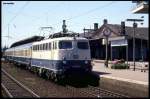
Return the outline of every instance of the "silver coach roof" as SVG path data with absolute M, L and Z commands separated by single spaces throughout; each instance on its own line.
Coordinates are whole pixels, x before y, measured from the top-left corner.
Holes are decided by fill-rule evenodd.
M 54 41 L 67 40 L 75 40 L 73 39 L 80 40 L 84 40 L 88 41 L 88 39 L 81 37 L 74 37 L 76 38 L 72 37 L 59 37 L 61 38 L 48 39 L 43 40 L 39 41 L 33 43 L 33 45 L 45 43 Z

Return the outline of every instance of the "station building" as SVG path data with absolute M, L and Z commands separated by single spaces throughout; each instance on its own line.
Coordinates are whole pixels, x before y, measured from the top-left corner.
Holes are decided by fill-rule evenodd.
M 149 6 L 149 0 L 139 0 L 137 1 L 133 1 L 131 2 L 136 4 L 136 6 L 132 9 L 132 13 L 137 14 L 148 14 L 149 10 L 148 12 Z
M 125 23 L 123 22 L 120 24 L 108 24 L 107 20 L 104 20 L 103 25 L 100 27 L 98 27 L 98 23 L 95 23 L 94 25 L 94 29 L 85 29 L 84 27 L 84 33 L 81 33 L 81 36 L 88 38 L 90 43 L 91 53 L 91 57 L 94 59 L 98 59 L 105 60 L 106 54 L 106 38 L 105 33 L 109 32 L 108 41 L 108 59 L 110 60 L 119 59 L 123 59 L 127 61 L 133 61 L 133 36 L 135 39 L 135 61 L 143 60 L 144 61 L 148 61 L 149 53 L 149 44 L 148 39 L 149 41 L 148 32 L 148 28 L 146 27 L 139 27 L 135 28 L 135 35 L 133 35 L 133 27 L 125 26 Z M 124 25 L 125 32 L 122 32 L 122 25 Z

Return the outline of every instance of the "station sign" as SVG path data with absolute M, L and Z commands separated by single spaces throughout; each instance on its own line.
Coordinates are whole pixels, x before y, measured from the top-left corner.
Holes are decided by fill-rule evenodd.
M 127 46 L 128 44 L 127 43 L 127 39 L 122 39 L 118 40 L 115 40 L 111 41 L 111 46 Z

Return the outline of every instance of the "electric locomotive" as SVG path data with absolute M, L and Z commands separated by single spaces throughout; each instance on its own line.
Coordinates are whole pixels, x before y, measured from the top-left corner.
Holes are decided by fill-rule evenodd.
M 91 72 L 92 68 L 91 63 L 91 59 L 89 43 L 87 39 L 82 37 L 70 36 L 70 34 L 65 34 L 57 33 L 51 37 L 51 39 L 42 40 L 37 42 L 34 42 L 32 47 L 32 51 L 31 68 L 35 68 L 39 75 L 45 75 L 49 78 L 53 79 L 56 81 L 61 79 L 73 72 L 75 73 L 80 72 Z

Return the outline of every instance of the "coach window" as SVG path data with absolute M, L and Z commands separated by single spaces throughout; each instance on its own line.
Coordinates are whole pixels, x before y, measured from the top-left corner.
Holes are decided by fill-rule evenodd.
M 42 44 L 42 50 L 44 50 L 44 44 Z
M 38 51 L 38 45 L 36 45 L 36 51 Z
M 41 50 L 44 50 L 43 45 L 42 43 L 41 46 Z
M 52 49 L 54 50 L 54 43 L 53 41 L 53 45 Z
M 35 51 L 37 51 L 37 46 L 35 44 Z
M 45 50 L 45 44 L 43 44 L 43 50 Z
M 47 43 L 45 43 L 45 50 L 47 50 Z
M 48 43 L 46 43 L 46 50 L 48 50 Z
M 32 46 L 32 48 L 35 52 L 35 46 Z
M 41 45 L 39 43 L 39 52 L 41 49 Z
M 44 51 L 45 46 L 46 45 L 42 44 L 42 48 Z
M 37 52 L 37 45 L 35 45 L 35 49 Z
M 45 46 L 44 50 L 46 50 L 46 43 L 44 44 Z
M 51 50 L 51 43 L 49 43 L 49 50 Z
M 38 45 L 38 51 L 40 51 L 40 45 Z
M 36 45 L 36 51 L 38 51 L 38 45 Z
M 36 45 L 34 45 L 34 49 L 36 52 Z
M 39 51 L 39 45 L 37 45 L 37 51 Z
M 36 52 L 36 46 L 34 44 L 34 49 Z
M 40 50 L 44 50 L 42 48 L 42 44 L 40 44 Z
M 35 45 L 35 49 L 37 52 L 37 45 Z
M 55 42 L 54 47 L 54 49 L 57 49 L 57 42 Z
M 40 45 L 38 45 L 38 51 L 40 51 Z

